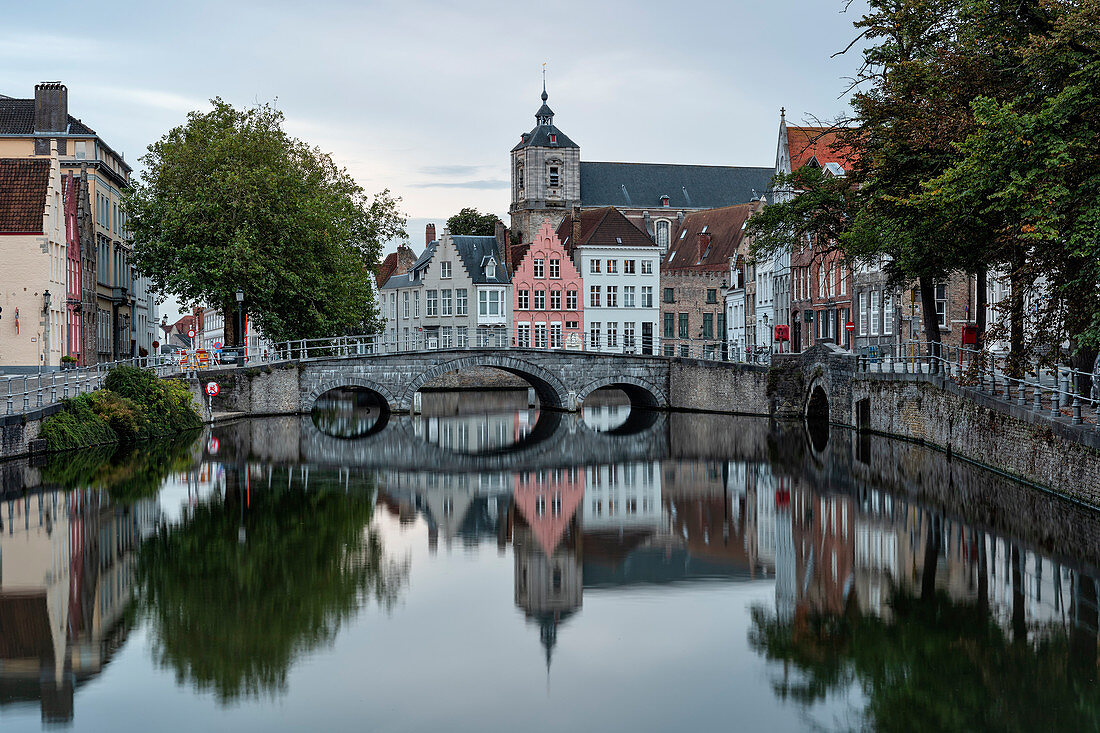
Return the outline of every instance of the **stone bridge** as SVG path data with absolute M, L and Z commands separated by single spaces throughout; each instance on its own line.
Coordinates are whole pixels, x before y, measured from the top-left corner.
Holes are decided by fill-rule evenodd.
M 533 387 L 544 409 L 578 411 L 589 394 L 603 387 L 615 387 L 625 392 L 634 406 L 662 409 L 685 409 L 760 415 L 769 415 L 769 401 L 766 392 L 766 367 L 682 358 L 525 349 L 463 349 L 336 357 L 281 362 L 259 368 L 210 370 L 199 374 L 199 381 L 218 380 L 222 392 L 213 401 L 214 412 L 239 412 L 252 415 L 308 413 L 320 397 L 330 390 L 352 386 L 372 391 L 382 399 L 392 413 L 413 412 L 415 395 L 424 385 L 439 376 L 476 367 L 493 367 L 521 377 Z

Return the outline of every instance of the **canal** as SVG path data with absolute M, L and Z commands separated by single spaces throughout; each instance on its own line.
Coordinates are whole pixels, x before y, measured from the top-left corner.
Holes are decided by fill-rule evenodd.
M 60 727 L 87 731 L 494 730 L 1094 730 L 1100 720 L 1097 591 L 1100 561 L 1100 515 L 924 447 L 833 429 L 719 415 L 633 412 L 621 393 L 597 393 L 579 416 L 538 410 L 525 391 L 423 393 L 420 416 L 389 415 L 364 392 L 330 392 L 311 416 L 246 420 L 128 451 L 107 449 L 0 466 L 0 726 L 5 732 Z

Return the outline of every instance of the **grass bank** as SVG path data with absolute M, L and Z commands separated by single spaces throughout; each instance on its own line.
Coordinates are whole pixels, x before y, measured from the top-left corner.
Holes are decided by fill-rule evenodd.
M 45 440 L 47 451 L 73 450 L 94 445 L 117 443 L 127 444 L 155 437 L 170 435 L 202 426 L 201 417 L 192 404 L 191 397 L 185 385 L 177 381 L 159 379 L 152 371 L 131 367 L 117 367 L 108 373 L 102 389 L 65 400 L 62 411 L 43 420 L 38 437 Z

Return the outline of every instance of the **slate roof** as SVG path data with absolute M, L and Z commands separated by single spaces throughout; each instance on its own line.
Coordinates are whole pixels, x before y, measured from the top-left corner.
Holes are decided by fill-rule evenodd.
M 47 186 L 49 178 L 50 160 L 45 158 L 37 159 L 0 159 L 0 233 L 41 233 L 43 229 L 43 218 L 45 211 Z
M 769 192 L 774 171 L 773 167 L 747 167 L 580 161 L 580 182 L 581 202 L 584 207 L 613 206 L 620 208 L 662 208 L 661 196 L 669 196 L 669 209 L 709 209 L 750 202 Z
M 510 284 L 510 273 L 507 272 L 502 254 L 498 250 L 496 237 L 490 236 L 454 235 L 450 237 L 474 284 Z M 495 278 L 487 278 L 481 263 L 490 255 L 497 261 L 496 274 Z
M 797 127 L 787 125 L 788 151 L 793 172 L 815 158 L 821 167 L 826 167 L 828 163 L 835 163 L 846 169 L 850 168 L 854 159 L 854 152 L 849 148 L 840 144 L 838 140 L 839 129 L 826 127 Z
M 34 134 L 34 115 L 35 99 L 20 99 L 0 96 L 0 134 L 9 135 L 25 135 L 29 136 Z M 80 135 L 96 135 L 97 133 L 79 120 L 69 114 L 67 134 Z
M 655 243 L 632 223 L 620 212 L 611 206 L 597 209 L 584 210 L 579 214 L 580 226 L 580 235 L 577 241 L 572 240 L 572 226 L 574 214 L 570 213 L 558 227 L 556 234 L 571 257 L 576 247 L 585 245 L 600 246 L 656 247 Z
M 410 276 L 407 272 L 400 275 L 396 275 L 389 278 L 381 288 L 382 289 L 393 289 L 411 286 Z
M 740 204 L 733 206 L 690 213 L 686 216 L 680 229 L 681 235 L 672 241 L 662 267 L 662 271 L 725 272 L 729 267 L 729 259 L 736 255 L 743 238 L 743 228 L 756 204 Z M 699 251 L 701 243 L 703 247 L 702 257 Z M 709 235 L 709 242 L 704 241 Z
M 519 150 L 530 146 L 556 148 L 579 148 L 579 146 L 552 124 L 547 125 L 538 125 L 529 132 L 522 135 L 520 141 L 512 150 Z M 550 134 L 556 134 L 556 142 L 551 142 Z

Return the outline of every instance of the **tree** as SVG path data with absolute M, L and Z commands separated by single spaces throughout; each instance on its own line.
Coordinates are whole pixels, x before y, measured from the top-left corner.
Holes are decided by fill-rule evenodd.
M 461 210 L 447 220 L 447 230 L 453 235 L 493 236 L 495 232 L 495 225 L 499 218 L 493 213 L 480 214 L 475 208 L 466 207 Z
M 159 292 L 177 295 L 184 302 L 203 302 L 223 309 L 227 343 L 237 343 L 235 292 L 243 290 L 247 311 L 264 334 L 275 340 L 326 336 L 372 325 L 377 316 L 370 278 L 384 241 L 404 234 L 404 219 L 388 190 L 369 198 L 344 169 L 338 168 L 329 155 L 285 134 L 282 113 L 267 104 L 241 111 L 216 97 L 209 112 L 190 112 L 186 123 L 169 131 L 141 158 L 147 170 L 123 202 L 134 247 L 133 262 Z

